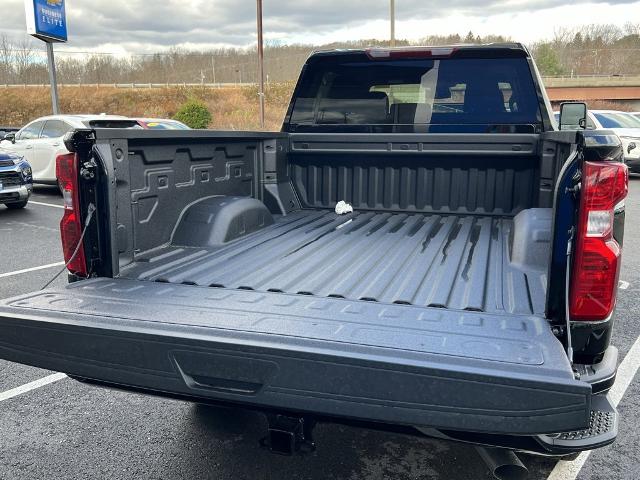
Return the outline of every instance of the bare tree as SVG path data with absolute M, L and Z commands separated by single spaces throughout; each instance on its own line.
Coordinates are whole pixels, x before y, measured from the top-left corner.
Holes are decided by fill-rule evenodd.
M 36 56 L 32 42 L 28 39 L 22 39 L 16 46 L 14 53 L 14 63 L 16 72 L 17 82 L 27 85 L 30 82 L 29 73 L 33 72 L 33 67 L 36 60 Z
M 633 36 L 640 37 L 640 23 L 626 22 L 623 28 L 623 29 L 625 36 Z
M 14 71 L 14 46 L 7 35 L 3 34 L 0 37 L 0 83 L 8 84 L 13 83 Z
M 255 46 L 250 48 L 221 48 L 204 51 L 189 51 L 182 49 L 172 49 L 161 53 L 124 56 L 58 50 L 57 55 L 59 82 L 64 84 L 102 83 L 106 84 L 123 83 L 188 84 L 213 83 L 249 83 L 257 81 L 257 52 Z M 609 24 L 556 29 L 551 39 L 530 45 L 531 52 L 547 66 L 548 73 L 557 75 L 628 74 L 640 74 L 640 24 L 628 23 L 622 28 Z M 313 50 L 333 48 L 358 48 L 388 45 L 388 40 L 364 39 L 347 42 L 335 42 L 325 45 L 284 44 L 275 41 L 267 42 L 265 49 L 266 74 L 270 82 L 289 82 L 296 79 L 301 67 Z M 47 84 L 45 55 L 28 40 L 13 42 L 5 35 L 0 35 L 0 83 Z M 397 40 L 398 46 L 454 44 L 469 41 L 485 43 L 512 41 L 496 34 L 482 37 L 469 31 L 463 34 L 433 35 L 415 41 Z

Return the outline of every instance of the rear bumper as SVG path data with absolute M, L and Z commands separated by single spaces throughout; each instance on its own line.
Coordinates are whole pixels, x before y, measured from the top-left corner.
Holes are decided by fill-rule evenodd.
M 116 384 L 82 377 L 72 376 L 73 380 L 99 387 L 140 394 L 229 408 L 239 408 L 256 411 L 268 415 L 282 415 L 288 417 L 302 417 L 314 423 L 333 423 L 386 432 L 439 439 L 453 442 L 505 449 L 541 456 L 560 457 L 609 445 L 615 441 L 618 429 L 617 411 L 605 395 L 595 395 L 592 400 L 599 412 L 608 414 L 612 425 L 604 432 L 594 431 L 594 427 L 603 428 L 592 421 L 588 429 L 561 434 L 541 435 L 520 435 L 498 434 L 457 430 L 436 429 L 417 426 L 375 422 L 370 420 L 337 416 L 320 415 L 313 413 L 270 408 L 264 405 L 256 406 L 242 403 L 226 402 L 204 397 L 163 392 L 125 385 Z M 600 420 L 595 415 L 593 420 Z
M 640 173 L 640 157 L 638 158 L 627 158 L 625 159 L 625 163 L 631 173 Z
M 5 188 L 0 191 L 0 203 L 16 203 L 24 201 L 29 199 L 33 188 L 32 184 L 26 184 L 20 186 Z
M 593 397 L 591 385 L 575 379 L 563 350 L 543 319 L 358 302 L 342 300 L 118 280 L 79 282 L 59 291 L 45 291 L 0 303 L 0 358 L 59 371 L 105 384 L 171 396 L 347 420 L 497 435 L 536 435 L 589 429 Z

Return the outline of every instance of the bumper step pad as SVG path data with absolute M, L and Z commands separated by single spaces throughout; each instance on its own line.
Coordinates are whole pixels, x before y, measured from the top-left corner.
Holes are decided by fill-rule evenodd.
M 556 450 L 579 451 L 602 447 L 613 442 L 617 436 L 618 424 L 617 411 L 605 395 L 592 396 L 592 410 L 590 416 L 590 426 L 586 429 L 561 433 L 555 436 L 543 435 L 538 437 L 543 444 L 551 450 Z

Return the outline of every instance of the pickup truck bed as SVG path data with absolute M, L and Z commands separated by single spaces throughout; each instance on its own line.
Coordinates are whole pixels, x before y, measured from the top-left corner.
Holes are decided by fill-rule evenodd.
M 277 216 L 273 225 L 219 248 L 189 248 L 166 246 L 141 256 L 121 273 L 124 277 L 151 281 L 330 297 L 477 311 L 544 315 L 546 272 L 534 269 L 526 273 L 513 267 L 509 259 L 509 239 L 514 219 L 504 217 L 362 212 L 341 216 L 326 210 L 302 210 L 286 216 Z
M 610 444 L 616 436 L 616 413 L 604 394 L 614 381 L 617 351 L 609 345 L 611 321 L 588 322 L 580 315 L 567 321 L 567 299 L 573 298 L 595 312 L 599 298 L 615 304 L 615 280 L 623 231 L 624 165 L 602 160 L 622 157 L 617 138 L 597 132 L 555 131 L 532 61 L 520 45 L 455 48 L 441 58 L 442 51 L 375 52 L 365 51 L 318 53 L 308 61 L 280 133 L 187 131 L 171 132 L 101 129 L 76 130 L 64 140 L 71 154 L 58 158 L 66 208 L 60 227 L 72 285 L 0 301 L 0 358 L 65 372 L 75 378 L 103 385 L 204 402 L 253 408 L 268 414 L 270 438 L 283 453 L 295 451 L 306 426 L 318 421 L 338 421 L 391 429 L 401 427 L 435 437 L 548 454 L 565 454 Z M 612 225 L 595 223 L 603 237 L 589 241 L 597 256 L 580 275 L 573 270 L 568 247 L 586 242 L 586 198 L 604 196 L 615 180 L 616 202 L 606 206 Z M 341 200 L 351 203 L 355 212 L 339 216 L 334 209 Z M 592 261 L 584 248 L 573 256 Z M 570 295 L 576 285 L 588 293 Z

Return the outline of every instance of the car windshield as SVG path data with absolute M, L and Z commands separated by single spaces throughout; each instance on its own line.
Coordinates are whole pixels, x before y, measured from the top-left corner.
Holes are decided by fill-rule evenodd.
M 628 120 L 632 122 L 634 126 L 633 128 L 640 128 L 640 117 L 630 113 L 623 113 L 624 117 Z
M 594 115 L 604 128 L 640 128 L 640 119 L 635 118 L 633 115 L 625 113 L 619 113 L 610 112 L 606 113 L 594 113 Z
M 527 126 L 529 132 L 541 123 L 538 98 L 526 58 L 518 58 L 372 59 L 363 53 L 318 58 L 308 64 L 298 87 L 289 123 L 291 129 L 297 131 L 351 131 L 355 129 L 361 131 L 434 131 L 449 132 L 492 131 L 493 126 Z M 504 128 L 497 131 L 514 132 L 517 128 Z M 386 129 L 379 126 L 394 126 Z
M 151 121 L 145 122 L 146 128 L 154 130 L 187 130 L 191 128 L 179 122 L 169 121 Z

